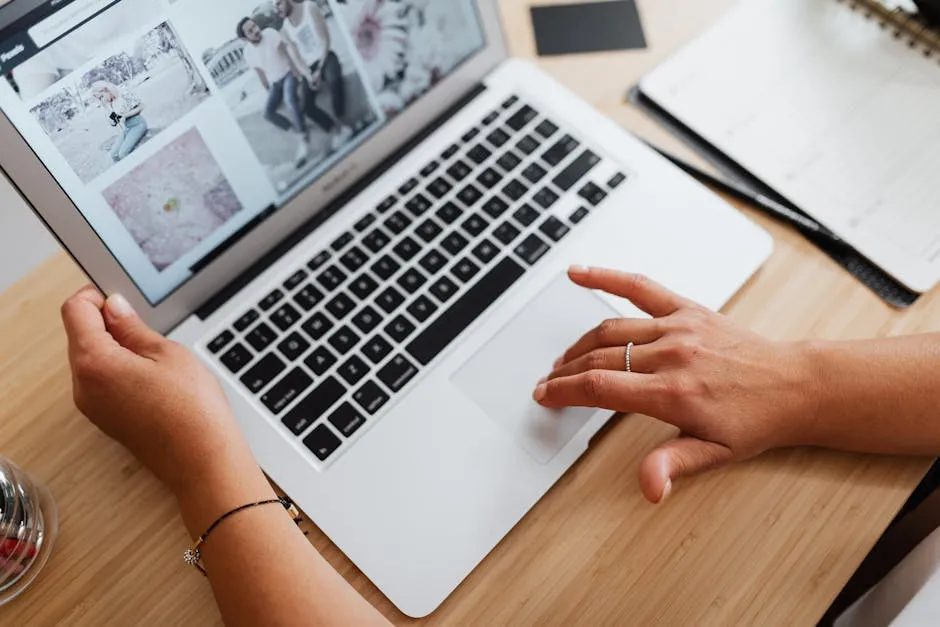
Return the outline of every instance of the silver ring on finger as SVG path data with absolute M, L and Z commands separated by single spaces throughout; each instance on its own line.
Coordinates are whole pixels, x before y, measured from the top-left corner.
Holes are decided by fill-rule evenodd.
M 625 371 L 628 373 L 632 373 L 631 353 L 634 346 L 634 342 L 629 342 L 625 348 Z

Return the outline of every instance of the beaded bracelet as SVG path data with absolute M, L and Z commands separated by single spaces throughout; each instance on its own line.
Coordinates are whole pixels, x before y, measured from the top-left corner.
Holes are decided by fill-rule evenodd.
M 276 503 L 281 504 L 290 515 L 294 522 L 299 525 L 303 520 L 300 516 L 299 512 L 293 502 L 286 498 L 275 498 L 242 505 L 222 515 L 193 543 L 192 547 L 184 552 L 184 562 L 195 567 L 206 577 L 207 573 L 201 564 L 200 546 L 204 543 L 214 529 L 226 519 L 243 511 L 257 507 Z

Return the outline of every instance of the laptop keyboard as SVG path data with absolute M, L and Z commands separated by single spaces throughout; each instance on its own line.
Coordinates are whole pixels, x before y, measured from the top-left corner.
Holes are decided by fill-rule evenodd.
M 284 280 L 281 284 L 219 332 L 205 347 L 321 462 L 334 461 L 350 440 L 490 306 L 606 199 L 627 177 L 616 172 L 602 186 L 587 177 L 603 159 L 534 108 L 513 96 L 481 121 L 357 223 Z M 568 192 L 576 193 L 579 205 L 568 215 L 557 215 L 556 204 Z

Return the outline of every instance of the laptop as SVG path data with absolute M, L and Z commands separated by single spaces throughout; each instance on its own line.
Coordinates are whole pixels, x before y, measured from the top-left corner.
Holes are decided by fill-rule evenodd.
M 712 308 L 720 308 L 768 258 L 773 243 L 766 233 L 535 66 L 507 58 L 495 2 L 464 0 L 409 1 L 116 0 L 12 0 L 0 10 L 0 167 L 101 291 L 125 295 L 150 325 L 192 349 L 220 379 L 262 468 L 403 613 L 417 618 L 433 612 L 583 453 L 611 414 L 591 407 L 549 412 L 530 400 L 534 386 L 568 344 L 607 317 L 642 315 L 626 301 L 576 288 L 564 275 L 571 263 L 639 271 Z

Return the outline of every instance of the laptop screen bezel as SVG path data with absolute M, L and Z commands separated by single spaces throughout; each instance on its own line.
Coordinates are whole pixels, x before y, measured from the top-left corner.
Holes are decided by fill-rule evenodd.
M 358 180 L 391 156 L 434 119 L 451 107 L 482 81 L 507 55 L 496 0 L 475 0 L 484 33 L 484 45 L 422 98 L 410 106 L 306 189 L 240 239 L 159 303 L 153 306 L 140 290 L 7 116 L 0 112 L 0 167 L 28 204 L 93 282 L 105 294 L 119 293 L 125 296 L 147 323 L 160 332 L 167 332 L 189 316 L 258 260 L 354 186 Z M 5 9 L 19 4 L 14 0 Z

